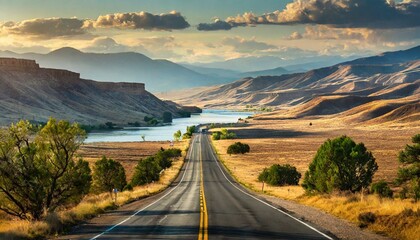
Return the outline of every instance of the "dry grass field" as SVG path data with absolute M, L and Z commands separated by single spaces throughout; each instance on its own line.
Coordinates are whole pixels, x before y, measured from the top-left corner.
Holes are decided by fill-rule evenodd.
M 303 176 L 320 145 L 327 139 L 345 135 L 349 136 L 358 143 L 363 142 L 367 148 L 371 151 L 376 159 L 379 168 L 374 177 L 374 181 L 384 180 L 390 182 L 395 179 L 399 164 L 397 158 L 398 152 L 411 142 L 411 137 L 415 134 L 420 133 L 420 125 L 391 124 L 383 125 L 350 125 L 334 118 L 316 118 L 279 120 L 277 116 L 264 115 L 255 117 L 247 127 L 229 128 L 237 134 L 239 139 L 212 141 L 221 159 L 229 170 L 239 182 L 255 191 L 262 192 L 262 183 L 257 180 L 259 173 L 265 168 L 275 164 L 293 164 Z M 361 213 L 371 211 L 378 215 L 378 220 L 368 227 L 377 232 L 386 234 L 397 239 L 416 239 L 420 234 L 420 203 L 414 203 L 410 200 L 393 199 L 395 200 L 380 199 L 376 196 L 370 196 L 350 195 L 306 196 L 303 188 L 299 186 L 285 187 L 275 187 L 265 184 L 264 193 L 286 199 L 294 200 L 307 205 L 314 206 L 337 216 L 358 224 L 357 216 Z M 249 144 L 251 152 L 243 155 L 230 155 L 226 154 L 227 147 L 237 141 Z M 412 209 L 414 213 L 408 210 L 404 213 L 404 209 Z
M 159 181 L 145 186 L 135 187 L 133 191 L 126 191 L 119 194 L 118 202 L 114 203 L 111 199 L 108 193 L 96 195 L 88 195 L 78 205 L 68 209 L 63 209 L 59 212 L 50 216 L 44 221 L 36 222 L 32 222 L 15 219 L 9 217 L 0 211 L 0 239 L 12 239 L 29 238 L 42 239 L 49 235 L 50 236 L 62 231 L 66 226 L 75 224 L 81 221 L 91 218 L 108 210 L 117 208 L 119 206 L 132 201 L 135 199 L 142 198 L 154 194 L 163 190 L 176 178 L 183 164 L 183 160 L 186 154 L 185 149 L 190 145 L 188 141 L 175 142 L 173 147 L 182 149 L 183 156 L 173 161 L 173 165 L 162 174 Z M 83 145 L 80 150 L 80 155 L 92 164 L 104 156 L 121 162 L 126 171 L 128 179 L 131 179 L 135 166 L 140 159 L 153 155 L 161 148 L 170 148 L 169 142 L 130 142 L 128 143 L 95 143 Z

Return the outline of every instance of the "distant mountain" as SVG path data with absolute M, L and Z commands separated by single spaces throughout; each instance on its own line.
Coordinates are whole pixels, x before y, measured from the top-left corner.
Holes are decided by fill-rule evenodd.
M 329 66 L 345 61 L 353 60 L 359 57 L 355 56 L 350 57 L 332 56 L 314 56 L 304 57 L 293 59 L 284 59 L 280 57 L 270 56 L 264 56 L 260 57 L 247 57 L 231 59 L 226 61 L 205 63 L 193 63 L 192 65 L 201 67 L 221 69 L 234 71 L 242 73 L 246 72 L 250 72 L 263 71 L 277 68 L 282 67 L 289 71 L 296 72 L 303 70 L 306 71 L 317 68 Z
M 417 60 L 420 58 L 420 46 L 419 46 L 404 50 L 392 52 L 386 52 L 376 56 L 361 58 L 351 61 L 342 63 L 342 65 L 367 65 L 365 64 L 371 65 L 388 64 L 403 63 L 405 62 Z
M 203 107 L 214 108 L 243 108 L 247 105 L 260 106 L 267 106 L 277 109 L 283 108 L 292 109 L 283 116 L 298 117 L 321 115 L 338 114 L 375 101 L 387 101 L 389 108 L 382 108 L 383 114 L 400 107 L 399 114 L 405 109 L 409 109 L 410 115 L 418 106 L 420 95 L 420 60 L 419 47 L 403 51 L 386 53 L 374 57 L 364 58 L 327 67 L 316 69 L 301 73 L 284 74 L 279 76 L 264 76 L 243 78 L 232 83 L 203 89 L 188 96 L 171 99 L 179 103 L 193 102 Z M 378 117 L 382 112 L 372 112 L 372 116 Z M 406 119 L 420 119 L 420 114 Z M 409 107 L 403 107 L 407 104 L 416 104 Z M 393 105 L 391 102 L 399 102 Z
M 79 74 L 65 70 L 50 69 L 40 68 L 33 60 L 11 59 L 0 58 L 0 125 L 6 125 L 21 119 L 25 119 L 43 122 L 47 121 L 49 117 L 53 117 L 93 125 L 103 124 L 109 122 L 126 125 L 130 122 L 143 122 L 144 116 L 162 117 L 163 112 L 171 112 L 175 118 L 179 115 L 179 109 L 175 106 L 162 101 L 147 91 L 143 83 L 117 83 L 99 82 L 81 79 Z M 67 52 L 68 57 L 72 56 L 72 52 Z
M 282 67 L 277 67 L 277 68 L 265 70 L 249 72 L 245 72 L 238 75 L 242 78 L 247 77 L 270 76 L 279 76 L 285 74 L 292 73 L 292 71 L 288 71 L 288 70 Z
M 10 57 L 30 59 L 36 60 L 42 67 L 57 68 L 62 68 L 81 73 L 82 78 L 108 82 L 138 82 L 145 83 L 150 91 L 154 92 L 161 91 L 165 91 L 200 86 L 207 86 L 228 82 L 224 79 L 215 77 L 199 73 L 172 62 L 165 60 L 153 60 L 142 54 L 132 52 L 104 54 L 92 53 L 85 53 L 73 48 L 62 48 L 46 54 L 38 54 L 32 53 L 22 54 L 18 54 L 8 51 L 0 52 L 0 57 Z

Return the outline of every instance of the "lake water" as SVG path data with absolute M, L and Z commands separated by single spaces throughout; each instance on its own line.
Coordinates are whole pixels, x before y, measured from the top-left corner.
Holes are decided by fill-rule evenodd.
M 245 112 L 238 112 L 223 110 L 212 110 L 206 109 L 200 114 L 194 114 L 189 118 L 180 118 L 174 119 L 171 125 L 156 127 L 146 127 L 132 128 L 120 130 L 89 133 L 88 137 L 85 141 L 86 143 L 97 142 L 124 142 L 143 141 L 141 136 L 144 135 L 146 141 L 162 141 L 173 140 L 173 135 L 178 129 L 184 134 L 187 126 L 202 124 L 217 123 L 236 123 L 240 117 L 243 119 L 254 114 L 253 113 Z

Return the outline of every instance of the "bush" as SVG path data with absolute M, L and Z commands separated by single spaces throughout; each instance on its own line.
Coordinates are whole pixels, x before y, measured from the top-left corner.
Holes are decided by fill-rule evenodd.
M 180 130 L 176 131 L 173 135 L 175 141 L 179 141 L 181 138 L 182 134 Z
M 227 154 L 244 154 L 250 151 L 250 148 L 248 144 L 242 144 L 241 142 L 237 142 L 229 146 L 227 150 Z
M 263 181 L 271 185 L 279 186 L 290 185 L 298 185 L 299 179 L 301 178 L 301 174 L 297 171 L 295 167 L 288 164 L 284 165 L 274 164 L 269 168 L 265 168 L 260 174 L 258 178 L 259 181 Z
M 408 196 L 414 198 L 416 201 L 420 199 L 420 134 L 413 136 L 412 139 L 413 145 L 407 145 L 404 150 L 399 153 L 399 162 L 403 164 L 403 167 L 399 168 L 398 172 L 398 176 L 395 182 L 399 185 L 404 187 L 406 189 L 406 193 L 404 193 L 404 196 Z
M 125 187 L 124 185 L 123 191 L 133 191 L 133 185 L 132 187 L 131 183 L 128 183 Z
M 183 134 L 183 139 L 190 139 L 192 136 L 194 132 L 195 134 L 196 130 L 196 126 L 192 125 L 194 126 L 188 126 L 186 130 L 186 133 Z
M 153 156 L 148 157 L 145 159 L 139 161 L 137 166 L 136 166 L 135 170 L 131 184 L 134 186 L 147 184 L 154 181 L 158 181 L 160 177 L 160 172 L 164 169 L 171 167 L 173 158 L 180 157 L 182 152 L 180 149 L 173 148 L 166 150 L 162 149 Z
M 374 213 L 370 212 L 366 212 L 364 213 L 360 213 L 358 217 L 359 223 L 359 227 L 364 228 L 368 226 L 369 224 L 373 224 L 376 220 L 376 215 Z
M 152 156 L 139 161 L 135 169 L 133 177 L 131 183 L 134 186 L 147 184 L 155 181 L 159 180 L 159 176 L 160 172 L 163 169 L 159 166 L 159 162 L 155 161 L 155 158 Z
M 219 132 L 213 132 L 212 137 L 213 140 L 220 140 L 221 136 L 221 133 Z
M 21 121 L 16 124 L 12 124 L 8 129 L 0 129 L 0 209 L 11 215 L 22 219 L 39 220 L 43 218 L 45 214 L 54 212 L 59 207 L 77 204 L 89 192 L 91 181 L 91 172 L 88 162 L 76 158 L 76 153 L 87 135 L 77 124 L 71 124 L 66 121 L 57 121 L 51 118 L 42 129 L 35 129 L 28 121 Z
M 305 174 L 304 183 L 301 185 L 308 191 L 314 191 L 324 193 L 329 193 L 335 190 L 356 192 L 370 185 L 374 174 L 378 168 L 372 153 L 367 150 L 363 143 L 356 144 L 352 139 L 346 136 L 342 136 L 332 140 L 328 139 L 318 150 L 308 170 Z
M 118 162 L 112 159 L 108 159 L 104 156 L 101 160 L 97 161 L 94 166 L 93 181 L 93 187 L 94 191 L 99 193 L 102 192 L 109 192 L 111 195 L 114 188 L 119 189 L 121 192 L 127 184 L 125 170 L 122 165 Z
M 213 140 L 234 139 L 237 137 L 235 133 L 231 132 L 230 133 L 227 129 L 223 128 L 219 133 L 219 131 L 215 132 L 212 134 L 212 138 Z
M 393 192 L 385 181 L 382 180 L 376 183 L 373 183 L 371 186 L 371 192 L 377 194 L 381 197 L 383 197 L 392 198 L 393 194 Z

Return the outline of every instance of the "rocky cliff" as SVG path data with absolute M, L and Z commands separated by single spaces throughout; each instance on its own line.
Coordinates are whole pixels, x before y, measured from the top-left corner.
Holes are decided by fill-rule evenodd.
M 81 79 L 79 74 L 71 71 L 56 69 L 40 68 L 36 62 L 31 60 L 7 58 L 0 58 L 0 126 L 22 119 L 26 119 L 43 122 L 52 117 L 93 125 L 109 122 L 125 125 L 129 122 L 142 122 L 145 115 L 150 115 L 160 118 L 165 111 L 172 113 L 174 117 L 179 116 L 177 107 L 164 102 L 145 90 L 145 85 L 141 83 L 124 83 L 98 82 L 90 80 Z

